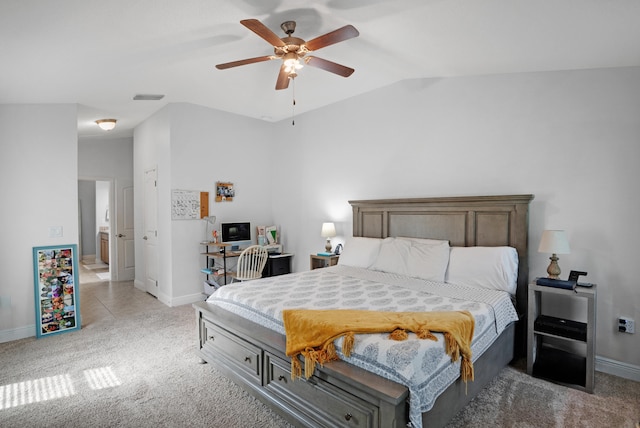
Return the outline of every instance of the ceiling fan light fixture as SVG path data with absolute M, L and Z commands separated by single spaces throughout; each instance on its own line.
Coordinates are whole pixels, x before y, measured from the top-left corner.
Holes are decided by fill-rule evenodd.
M 300 61 L 296 53 L 290 52 L 284 55 L 284 63 L 286 73 L 291 73 L 304 67 Z
M 117 120 L 115 119 L 102 119 L 100 120 L 96 120 L 95 122 L 102 130 L 107 131 L 113 130 L 115 128 Z

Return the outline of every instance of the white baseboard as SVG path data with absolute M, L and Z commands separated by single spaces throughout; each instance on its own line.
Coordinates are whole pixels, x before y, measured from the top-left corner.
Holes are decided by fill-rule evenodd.
M 638 366 L 602 357 L 596 356 L 595 366 L 596 364 L 596 371 L 598 371 L 635 381 L 640 382 L 640 366 Z
M 205 300 L 205 295 L 202 293 L 197 293 L 195 294 L 187 295 L 176 298 L 171 300 L 170 306 L 174 307 L 203 301 Z
M 157 300 L 166 305 L 172 307 L 171 300 L 170 296 L 160 292 L 159 291 L 157 296 L 154 296 L 158 299 Z M 146 283 L 145 285 L 144 281 L 134 280 L 134 287 L 142 291 L 147 292 L 146 287 Z
M 30 325 L 26 326 L 8 330 L 0 330 L 0 343 L 8 342 L 12 341 L 31 337 L 35 337 L 35 333 L 36 329 L 35 325 Z
M 146 292 L 146 288 L 144 283 L 143 281 L 135 280 L 134 281 L 134 286 L 135 288 Z
M 171 299 L 168 295 L 159 292 L 157 296 L 156 297 L 160 302 L 170 307 L 172 306 L 171 303 Z

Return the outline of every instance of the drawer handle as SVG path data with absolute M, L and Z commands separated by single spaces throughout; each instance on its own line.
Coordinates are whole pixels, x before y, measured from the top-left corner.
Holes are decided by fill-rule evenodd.
M 214 336 L 210 336 L 209 335 L 208 340 L 213 341 L 214 341 L 215 337 Z
M 278 381 L 285 381 L 286 379 L 287 378 L 283 375 L 281 375 L 278 377 Z
M 344 417 L 346 421 L 350 421 L 352 418 L 352 414 L 348 413 L 347 412 Z
M 251 362 L 251 358 L 248 356 L 246 357 L 245 357 L 244 361 L 247 362 Z

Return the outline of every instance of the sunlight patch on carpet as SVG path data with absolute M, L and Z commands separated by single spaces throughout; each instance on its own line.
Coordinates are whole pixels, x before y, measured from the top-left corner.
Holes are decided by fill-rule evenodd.
M 0 410 L 60 398 L 68 397 L 75 394 L 75 391 L 71 380 L 68 373 L 63 375 L 53 376 L 11 384 L 0 386 Z
M 53 376 L 30 380 L 4 385 L 0 385 L 0 410 L 56 399 L 68 397 L 77 394 L 71 377 L 68 373 L 61 375 Z M 88 385 L 91 390 L 97 390 L 116 387 L 121 385 L 121 382 L 110 367 L 102 367 L 84 371 L 84 377 Z
M 89 385 L 92 390 L 96 390 L 113 387 L 121 385 L 121 381 L 117 377 L 111 368 L 112 367 L 103 367 L 101 368 L 93 369 L 84 371 L 84 375 Z

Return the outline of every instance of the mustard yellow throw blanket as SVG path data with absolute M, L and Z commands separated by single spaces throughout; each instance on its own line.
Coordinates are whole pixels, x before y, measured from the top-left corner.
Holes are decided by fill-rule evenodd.
M 388 312 L 357 310 L 320 310 L 291 309 L 282 311 L 286 336 L 286 355 L 292 358 L 291 365 L 291 378 L 301 377 L 301 366 L 297 356 L 301 354 L 305 357 L 305 376 L 308 378 L 312 376 L 316 363 L 322 365 L 326 362 L 338 359 L 333 341 L 344 335 L 342 351 L 345 356 L 350 356 L 354 341 L 354 334 L 391 332 L 389 338 L 396 340 L 405 340 L 408 336 L 407 331 L 416 333 L 419 339 L 438 340 L 431 332 L 439 332 L 444 334 L 446 351 L 454 363 L 461 357 L 461 377 L 463 381 L 474 380 L 471 346 L 475 325 L 473 316 L 467 311 L 417 312 Z

